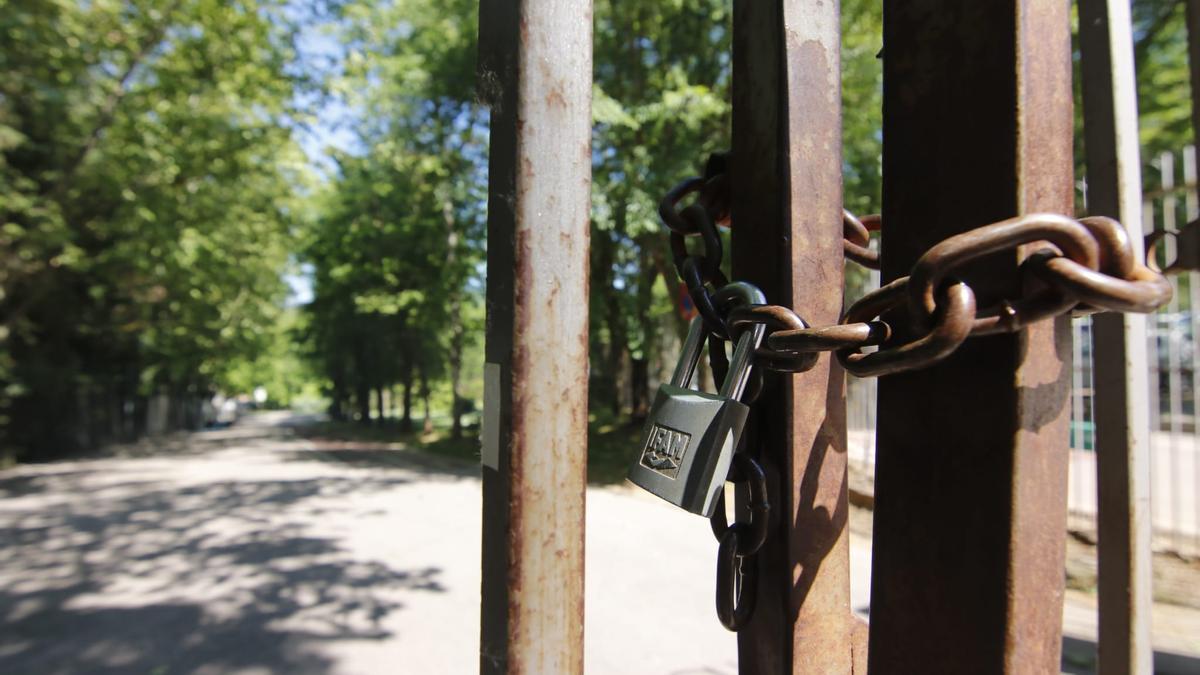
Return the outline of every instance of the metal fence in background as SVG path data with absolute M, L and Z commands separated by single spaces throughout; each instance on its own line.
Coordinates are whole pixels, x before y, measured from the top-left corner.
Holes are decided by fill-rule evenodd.
M 1172 276 L 1176 291 L 1172 302 L 1148 320 L 1149 390 L 1151 429 L 1151 508 L 1155 549 L 1200 556 L 1200 439 L 1196 406 L 1197 372 L 1200 326 L 1200 274 L 1194 272 Z M 1091 318 L 1074 319 L 1074 364 L 1070 432 L 1069 523 L 1070 529 L 1093 534 L 1096 528 L 1097 484 L 1092 407 Z M 1179 153 L 1163 153 L 1152 163 L 1157 176 L 1147 176 L 1147 183 L 1160 186 L 1144 193 L 1144 230 L 1174 230 L 1200 216 L 1200 203 L 1197 192 L 1197 161 L 1195 147 L 1189 146 Z M 848 453 L 852 469 L 874 479 L 876 383 L 874 379 L 847 378 Z M 1167 237 L 1161 248 L 1162 264 L 1174 258 L 1174 239 Z M 872 273 L 871 287 L 878 286 L 878 273 Z

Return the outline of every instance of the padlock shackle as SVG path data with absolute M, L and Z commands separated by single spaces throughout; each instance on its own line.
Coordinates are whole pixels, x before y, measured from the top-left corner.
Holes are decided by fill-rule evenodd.
M 751 362 L 754 352 L 760 345 L 765 335 L 765 324 L 756 324 L 739 338 L 735 347 L 727 375 L 719 390 L 720 395 L 733 399 L 739 398 L 748 380 Z M 682 348 L 680 357 L 670 380 L 671 385 L 683 388 L 690 388 L 708 333 L 702 317 L 698 316 L 691 320 Z M 724 312 L 729 306 L 766 304 L 766 297 L 759 288 L 744 282 L 734 282 L 725 285 L 714 294 L 714 301 Z
M 727 375 L 721 385 L 719 392 L 720 396 L 734 400 L 739 399 L 748 381 L 750 373 L 750 365 L 755 351 L 761 343 L 764 336 L 766 328 L 765 324 L 758 323 L 741 335 L 738 340 L 731 358 Z
M 702 316 L 696 316 L 690 322 L 689 329 L 684 341 L 680 357 L 671 378 L 670 383 L 676 387 L 689 388 L 695 372 L 707 334 Z
M 749 378 L 751 361 L 755 351 L 760 345 L 765 335 L 766 326 L 760 323 L 745 331 L 737 341 L 729 366 L 728 373 L 719 390 L 720 395 L 734 400 L 739 399 Z M 766 295 L 754 285 L 744 282 L 732 282 L 725 285 L 714 294 L 714 303 L 723 314 L 734 306 L 745 305 L 766 305 Z
M 730 360 L 730 370 L 721 384 L 720 395 L 735 400 L 742 398 L 742 392 L 750 378 L 750 362 L 767 331 L 766 325 L 757 322 L 752 329 L 746 331 L 738 339 L 738 344 L 733 347 L 733 356 Z M 713 296 L 713 302 L 723 313 L 729 305 L 767 305 L 767 297 L 758 287 L 744 281 L 734 281 L 723 286 Z

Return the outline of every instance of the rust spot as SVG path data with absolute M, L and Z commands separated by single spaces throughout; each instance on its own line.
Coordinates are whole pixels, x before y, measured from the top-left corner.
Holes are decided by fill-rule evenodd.
M 550 88 L 546 95 L 545 100 L 547 106 L 552 108 L 557 107 L 565 110 L 568 106 L 561 82 Z

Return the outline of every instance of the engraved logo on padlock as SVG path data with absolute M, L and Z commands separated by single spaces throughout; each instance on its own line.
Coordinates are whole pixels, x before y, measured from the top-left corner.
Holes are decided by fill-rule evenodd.
M 717 395 L 696 390 L 691 386 L 706 338 L 706 330 L 702 319 L 697 317 L 690 325 L 681 356 L 670 382 L 660 386 L 650 410 L 638 452 L 628 474 L 631 481 L 658 496 L 693 513 L 710 516 L 715 507 L 717 497 L 724 484 L 749 408 L 737 400 L 748 378 L 754 351 L 761 342 L 765 329 L 761 323 L 745 331 L 736 342 L 728 374 Z M 738 282 L 725 286 L 716 294 L 727 301 L 751 304 L 766 304 L 762 292 L 748 284 Z
M 672 479 L 676 479 L 681 464 L 691 443 L 691 435 L 662 425 L 653 424 L 641 456 L 641 465 Z

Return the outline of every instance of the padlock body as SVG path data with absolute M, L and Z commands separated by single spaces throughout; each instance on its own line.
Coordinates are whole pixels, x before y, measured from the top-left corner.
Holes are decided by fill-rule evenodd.
M 747 406 L 737 401 L 675 385 L 663 384 L 658 391 L 642 434 L 642 442 L 628 475 L 632 482 L 654 494 L 690 512 L 709 517 L 714 510 L 718 495 L 723 488 L 731 460 L 749 411 Z

